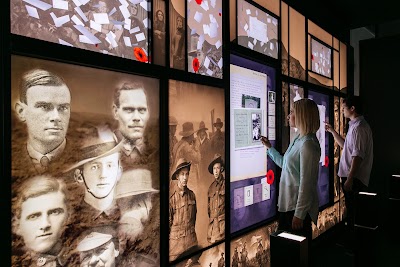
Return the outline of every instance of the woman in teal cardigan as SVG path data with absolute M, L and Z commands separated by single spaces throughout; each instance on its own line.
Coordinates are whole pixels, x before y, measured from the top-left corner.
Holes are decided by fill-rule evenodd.
M 267 148 L 267 153 L 276 164 L 282 169 L 279 187 L 278 205 L 279 217 L 279 225 L 278 230 L 283 230 L 307 237 L 310 245 L 312 238 L 312 221 L 317 224 L 319 206 L 318 201 L 317 185 L 321 150 L 316 134 L 320 126 L 318 107 L 314 101 L 309 99 L 300 99 L 294 103 L 288 116 L 289 126 L 297 128 L 299 133 L 291 143 L 283 156 L 274 148 L 266 137 L 262 137 L 262 142 Z

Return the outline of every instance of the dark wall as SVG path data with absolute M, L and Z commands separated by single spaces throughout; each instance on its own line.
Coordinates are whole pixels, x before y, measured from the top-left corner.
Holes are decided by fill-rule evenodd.
M 371 39 L 360 42 L 360 95 L 363 101 L 366 118 L 372 129 L 374 141 L 374 162 L 371 175 L 370 186 L 371 190 L 380 193 L 384 196 L 388 196 L 389 186 L 389 180 L 392 174 L 400 174 L 400 64 L 400 35 L 376 39 Z

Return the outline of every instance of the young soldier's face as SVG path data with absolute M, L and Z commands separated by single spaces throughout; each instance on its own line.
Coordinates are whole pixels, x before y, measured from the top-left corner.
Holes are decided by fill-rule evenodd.
M 213 174 L 215 179 L 218 179 L 221 173 L 221 164 L 219 163 L 215 163 L 213 166 Z
M 40 85 L 31 87 L 27 91 L 27 103 L 20 103 L 19 116 L 27 125 L 29 138 L 53 148 L 62 143 L 65 138 L 68 127 L 70 116 L 70 106 L 71 98 L 69 90 L 66 85 L 56 86 L 45 86 Z
M 110 155 L 96 159 L 88 163 L 84 164 L 83 170 L 83 174 L 84 178 L 87 188 L 95 197 L 99 198 L 103 198 L 109 195 L 113 191 L 116 184 L 120 176 L 119 157 L 119 153 L 115 153 Z
M 89 267 L 93 266 L 100 267 L 115 267 L 115 259 L 119 254 L 119 252 L 115 247 L 114 243 L 111 241 L 101 246 L 86 252 L 81 252 L 80 256 L 81 260 L 81 267 Z
M 67 212 L 67 208 L 64 199 L 64 194 L 60 192 L 54 192 L 31 198 L 22 203 L 21 210 L 21 216 L 17 232 L 24 240 L 25 245 L 31 250 L 40 253 L 45 253 L 50 251 L 59 241 L 63 231 L 64 226 L 68 217 Z
M 181 169 L 178 173 L 178 182 L 182 187 L 186 187 L 188 182 L 189 176 L 189 170 L 188 168 L 185 168 Z
M 150 115 L 147 103 L 147 98 L 143 90 L 139 89 L 133 90 L 122 90 L 120 96 L 119 103 L 120 103 L 119 107 L 114 106 L 114 111 L 115 117 L 119 122 L 119 129 L 124 137 L 130 140 L 135 140 L 143 137 L 144 132 Z

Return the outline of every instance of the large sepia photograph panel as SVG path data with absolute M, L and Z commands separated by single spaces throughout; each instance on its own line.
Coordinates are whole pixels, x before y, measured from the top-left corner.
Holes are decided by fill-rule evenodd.
M 212 266 L 221 267 L 225 267 L 225 243 L 213 247 L 195 255 L 190 258 L 179 263 L 175 265 L 172 266 L 174 267 L 208 267 Z
M 12 142 L 12 266 L 56 266 L 56 262 L 64 266 L 86 266 L 100 261 L 107 266 L 134 266 L 146 263 L 146 266 L 159 266 L 160 229 L 159 170 L 159 81 L 155 79 L 38 59 L 12 55 L 11 74 Z
M 208 86 L 170 80 L 169 85 L 169 134 L 170 164 L 169 221 L 169 260 L 173 261 L 181 257 L 213 244 L 225 238 L 225 127 L 225 109 L 224 90 Z
M 150 8 L 150 0 L 105 0 L 101 1 L 87 0 L 74 0 L 70 1 L 58 0 L 11 0 L 10 4 L 11 24 L 11 32 L 15 34 L 64 45 L 135 60 L 143 62 L 148 62 L 149 58 L 149 45 L 148 34 L 150 26 L 149 14 Z
M 261 266 L 266 267 L 271 267 L 270 242 L 270 235 L 277 231 L 278 226 L 278 222 L 276 221 L 268 225 L 263 226 L 249 233 L 239 237 L 231 241 L 230 247 L 231 251 L 230 266 L 233 267 L 245 266 L 248 267 L 257 267 Z

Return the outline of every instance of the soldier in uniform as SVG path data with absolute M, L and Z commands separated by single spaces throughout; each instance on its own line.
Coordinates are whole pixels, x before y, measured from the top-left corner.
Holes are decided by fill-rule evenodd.
M 170 171 L 172 167 L 174 159 L 175 159 L 175 155 L 172 153 L 173 149 L 178 142 L 178 141 L 175 135 L 178 123 L 178 122 L 174 116 L 169 116 L 169 141 L 170 159 L 170 163 L 169 161 L 170 167 Z
M 13 204 L 13 214 L 14 212 L 13 226 L 15 233 L 22 238 L 24 244 L 24 248 L 13 247 L 13 266 L 36 266 L 53 267 L 68 266 L 69 253 L 64 245 L 64 241 L 63 234 L 70 212 L 67 205 L 67 190 L 64 182 L 49 176 L 42 175 L 29 178 L 24 181 L 18 189 L 15 200 Z M 14 239 L 12 244 L 19 244 L 18 239 Z
M 239 265 L 238 266 L 239 262 L 239 257 L 237 249 L 237 247 L 235 247 L 233 256 L 232 257 L 232 267 L 238 267 Z
M 171 177 L 172 181 L 170 189 L 169 206 L 169 227 L 170 261 L 174 260 L 184 253 L 188 253 L 196 248 L 198 244 L 196 232 L 195 233 L 196 216 L 197 212 L 196 199 L 194 192 L 187 187 L 190 170 L 191 162 L 181 157 L 176 164 L 175 170 Z
M 122 148 L 121 159 L 124 169 L 132 167 L 141 167 L 145 166 L 151 168 L 151 165 L 158 166 L 158 150 L 151 145 L 146 135 L 150 131 L 147 131 L 148 123 L 150 116 L 150 109 L 148 105 L 147 97 L 143 83 L 135 82 L 133 83 L 125 83 L 114 92 L 114 97 L 113 110 L 115 119 L 118 121 L 118 128 L 115 133 L 118 142 L 123 141 L 124 144 Z
M 222 252 L 221 255 L 221 257 L 218 262 L 218 267 L 224 267 L 225 265 L 224 252 Z
M 83 186 L 85 190 L 83 199 L 80 205 L 76 208 L 76 212 L 79 216 L 79 225 L 85 227 L 102 224 L 106 224 L 109 222 L 118 222 L 120 215 L 120 211 L 114 198 L 116 185 L 120 178 L 122 173 L 122 169 L 120 165 L 120 155 L 121 143 L 117 144 L 113 132 L 106 126 L 93 127 L 88 129 L 88 135 L 82 142 L 79 154 L 80 160 L 66 170 L 74 170 L 73 174 L 75 181 Z
M 215 179 L 208 189 L 208 208 L 209 222 L 207 235 L 207 239 L 211 244 L 223 239 L 225 235 L 225 181 L 224 177 L 222 173 L 224 170 L 224 163 L 220 154 L 215 154 L 213 161 L 209 165 L 208 169 L 210 173 L 214 175 L 214 179 Z
M 248 262 L 249 262 L 248 256 L 248 252 L 246 246 L 246 242 L 244 242 L 242 251 L 241 252 L 241 259 L 242 267 L 246 267 Z
M 66 164 L 70 155 L 71 142 L 67 142 L 66 135 L 68 128 L 70 117 L 70 110 L 71 96 L 70 91 L 62 78 L 46 70 L 40 69 L 35 69 L 30 71 L 23 76 L 20 88 L 20 97 L 15 106 L 15 110 L 19 120 L 26 124 L 27 128 L 27 139 L 24 145 L 13 149 L 12 176 L 17 177 L 41 174 L 46 172 L 49 173 L 61 172 L 64 164 Z
M 223 126 L 223 123 L 220 118 L 217 118 L 216 122 L 212 125 L 216 128 L 216 131 L 211 138 L 211 147 L 214 154 L 218 153 L 219 154 L 223 155 L 225 152 L 225 133 L 221 130 Z
M 194 135 L 195 131 L 192 122 L 185 122 L 182 126 L 182 131 L 178 132 L 182 137 L 180 141 L 174 146 L 173 153 L 174 157 L 173 166 L 176 166 L 177 161 L 181 158 L 184 158 L 190 161 L 192 165 L 192 173 L 196 181 L 199 177 L 198 170 L 198 165 L 201 160 L 201 155 L 199 149 L 196 145 Z
M 199 129 L 197 130 L 195 142 L 195 147 L 198 147 L 201 155 L 200 170 L 200 177 L 204 177 L 204 175 L 207 175 L 207 170 L 209 162 L 212 160 L 213 156 L 211 149 L 211 143 L 207 133 L 208 128 L 206 128 L 204 121 L 201 121 L 199 125 Z
M 83 233 L 83 237 L 78 244 L 76 249 L 80 255 L 80 267 L 98 266 L 102 266 L 113 267 L 117 266 L 117 258 L 119 255 L 119 244 L 116 232 L 114 228 L 107 226 L 98 227 L 91 229 L 87 232 Z

